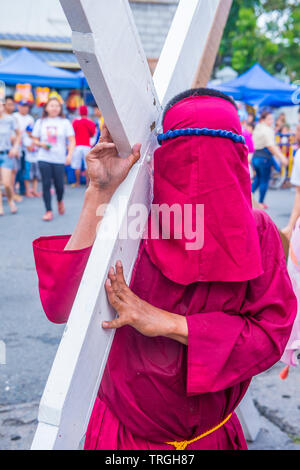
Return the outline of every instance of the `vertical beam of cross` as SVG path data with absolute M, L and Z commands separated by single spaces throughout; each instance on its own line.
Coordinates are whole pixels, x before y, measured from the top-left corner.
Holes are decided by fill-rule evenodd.
M 232 0 L 214 0 L 206 1 L 188 0 L 180 2 L 174 19 L 154 74 L 153 79 L 158 96 L 163 106 L 174 96 L 179 92 L 184 91 L 187 87 L 191 87 L 197 71 L 197 77 L 201 77 L 201 86 L 206 86 L 211 74 L 231 5 Z M 183 45 L 188 43 L 188 49 Z M 194 49 L 198 49 L 196 55 Z
M 84 0 L 61 0 L 61 4 L 72 29 L 72 38 L 73 48 L 80 65 L 85 74 L 94 97 L 101 110 L 114 141 L 121 155 L 127 156 L 130 152 L 131 147 L 137 142 L 145 143 L 156 125 L 156 120 L 160 110 L 160 106 L 147 63 L 147 59 L 137 31 L 128 1 L 120 0 L 106 1 L 100 0 L 96 1 Z M 132 114 L 140 119 L 132 118 Z
M 107 302 L 104 285 L 109 268 L 118 259 L 122 259 L 126 278 L 129 283 L 140 240 L 120 237 L 128 221 L 128 210 L 133 203 L 143 204 L 149 210 L 151 202 L 151 174 L 146 155 L 151 155 L 156 145 L 155 131 L 161 115 L 161 104 L 170 96 L 191 87 L 197 68 L 210 33 L 211 27 L 204 27 L 205 23 L 213 24 L 216 11 L 222 0 L 180 0 L 179 9 L 184 15 L 182 25 L 178 14 L 173 22 L 155 80 L 160 99 L 157 95 L 140 40 L 127 0 L 60 0 L 73 32 L 73 48 L 118 149 L 121 155 L 127 155 L 135 142 L 142 142 L 142 157 L 113 197 L 112 204 L 113 211 L 106 212 L 96 239 L 65 331 L 49 376 L 39 409 L 39 425 L 31 449 L 76 449 L 84 435 L 106 363 L 114 334 L 101 328 L 102 321 L 112 319 L 115 314 Z M 172 73 L 165 77 L 162 71 L 165 60 Z M 173 37 L 178 37 L 177 49 L 174 55 L 172 44 Z M 199 23 L 203 28 L 202 35 L 196 30 Z
M 201 87 L 206 87 L 212 73 L 216 58 L 216 50 L 218 50 L 224 31 L 230 11 L 232 4 L 232 0 L 222 0 L 219 4 L 217 8 L 213 23 L 212 23 L 208 39 L 203 50 L 203 52 L 195 78 L 193 85 L 194 88 Z

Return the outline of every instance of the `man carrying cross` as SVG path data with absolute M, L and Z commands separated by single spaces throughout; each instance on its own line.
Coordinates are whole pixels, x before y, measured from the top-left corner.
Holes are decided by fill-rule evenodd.
M 109 302 L 117 313 L 117 319 L 101 324 L 104 329 L 117 329 L 87 431 L 85 449 L 213 450 L 247 449 L 246 443 L 235 410 L 245 394 L 253 376 L 266 370 L 280 359 L 290 335 L 297 308 L 296 301 L 285 265 L 285 258 L 277 229 L 265 213 L 252 210 L 250 181 L 246 147 L 241 136 L 241 127 L 235 103 L 224 94 L 206 89 L 193 89 L 177 96 L 166 106 L 163 122 L 163 134 L 159 136 L 160 147 L 154 155 L 154 205 L 191 207 L 190 218 L 182 222 L 194 228 L 198 205 L 204 205 L 204 224 L 193 232 L 204 229 L 204 247 L 189 249 L 192 239 L 184 234 L 179 238 L 175 219 L 169 237 L 165 237 L 167 230 L 162 219 L 156 219 L 159 236 L 145 238 L 141 242 L 130 285 L 126 286 L 120 261 L 110 269 L 105 286 Z M 42 237 L 33 243 L 42 303 L 49 320 L 59 323 L 66 323 L 102 217 L 96 217 L 98 207 L 109 202 L 113 194 L 139 158 L 140 146 L 136 145 L 128 159 L 120 159 L 107 129 L 101 141 L 87 157 L 88 171 L 90 180 L 79 221 L 72 237 Z

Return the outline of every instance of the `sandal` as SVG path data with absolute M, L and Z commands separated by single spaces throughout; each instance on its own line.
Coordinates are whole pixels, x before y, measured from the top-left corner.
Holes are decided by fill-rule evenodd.
M 53 215 L 52 211 L 47 211 L 43 217 L 42 220 L 45 221 L 52 221 L 53 217 Z
M 65 213 L 65 209 L 64 202 L 62 201 L 60 202 L 58 202 L 58 211 L 60 215 L 63 215 Z
M 33 191 L 32 190 L 32 195 L 37 198 L 40 198 L 42 195 L 43 194 Z
M 16 202 L 22 202 L 23 200 L 22 196 L 18 195 L 19 194 L 14 194 L 13 196 L 13 200 Z
M 18 211 L 18 209 L 14 201 L 10 201 L 12 202 L 9 202 L 9 206 L 10 208 L 11 214 L 16 214 Z

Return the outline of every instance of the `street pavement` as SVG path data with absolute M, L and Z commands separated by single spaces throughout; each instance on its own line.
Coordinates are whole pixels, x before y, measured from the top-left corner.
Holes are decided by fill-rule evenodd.
M 39 300 L 37 278 L 32 249 L 32 241 L 39 236 L 65 234 L 72 233 L 79 215 L 84 194 L 84 188 L 77 189 L 66 187 L 66 213 L 63 217 L 58 215 L 54 204 L 56 218 L 50 223 L 46 223 L 41 220 L 43 213 L 43 202 L 38 199 L 25 199 L 19 206 L 19 213 L 13 216 L 9 214 L 7 204 L 5 207 L 7 214 L 0 219 L 0 239 L 1 243 L 0 260 L 0 283 L 1 289 L 0 312 L 0 339 L 6 343 L 6 365 L 0 365 L 0 450 L 17 449 L 29 449 L 36 428 L 38 404 L 65 326 L 51 324 L 44 314 Z M 261 432 L 254 443 L 249 443 L 249 448 L 262 450 L 273 449 L 300 449 L 300 396 L 299 391 L 300 368 L 293 368 L 288 379 L 283 382 L 278 376 L 284 364 L 279 363 L 268 371 L 254 378 L 251 390 L 255 403 L 261 415 Z M 267 200 L 269 207 L 268 212 L 280 228 L 286 224 L 293 204 L 294 190 L 287 189 L 269 192 Z

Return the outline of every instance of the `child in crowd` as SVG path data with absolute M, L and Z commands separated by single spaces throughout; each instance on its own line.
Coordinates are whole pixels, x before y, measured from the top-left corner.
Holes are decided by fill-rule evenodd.
M 27 125 L 23 140 L 26 149 L 25 158 L 25 176 L 24 176 L 26 192 L 26 196 L 31 198 L 34 197 L 41 197 L 41 195 L 38 191 L 38 182 L 41 180 L 37 156 L 38 158 L 38 149 L 34 143 L 32 136 L 33 127 L 31 125 Z M 32 186 L 30 189 L 30 182 Z
M 92 137 L 96 134 L 96 124 L 92 120 L 88 119 L 88 106 L 82 106 L 79 108 L 80 118 L 73 121 L 73 126 L 75 134 L 76 146 L 73 154 L 72 163 L 72 167 L 75 171 L 76 178 L 76 182 L 75 187 L 80 187 L 80 183 L 81 171 L 82 168 L 87 169 L 86 160 L 85 160 L 87 155 L 91 149 L 91 145 L 90 141 Z
M 282 136 L 281 141 L 282 144 L 288 144 L 289 142 L 289 135 L 291 131 L 289 126 L 288 125 L 284 125 L 280 130 L 279 132 Z

